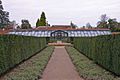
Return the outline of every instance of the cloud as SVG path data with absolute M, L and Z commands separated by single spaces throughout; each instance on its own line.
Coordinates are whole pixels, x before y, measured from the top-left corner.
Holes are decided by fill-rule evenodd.
M 71 20 L 72 21 L 75 22 L 77 25 L 82 26 L 89 22 L 93 25 L 97 25 L 96 24 L 98 20 L 100 15 L 106 13 L 109 17 L 113 18 L 117 18 L 119 22 L 120 20 L 120 10 L 119 12 L 120 6 L 120 0 L 89 0 L 91 1 L 85 0 L 48 0 L 50 1 L 46 0 L 2 0 L 5 10 L 9 11 L 10 13 L 10 18 L 11 20 L 15 20 L 20 23 L 21 19 L 28 19 L 34 27 L 37 18 L 39 18 L 42 11 L 45 11 L 47 18 L 48 21 L 52 24 L 69 24 Z

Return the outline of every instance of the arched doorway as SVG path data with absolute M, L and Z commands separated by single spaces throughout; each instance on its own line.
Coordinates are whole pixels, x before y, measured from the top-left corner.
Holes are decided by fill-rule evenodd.
M 51 33 L 51 40 L 58 41 L 67 41 L 68 37 L 68 33 L 62 30 L 58 30 Z

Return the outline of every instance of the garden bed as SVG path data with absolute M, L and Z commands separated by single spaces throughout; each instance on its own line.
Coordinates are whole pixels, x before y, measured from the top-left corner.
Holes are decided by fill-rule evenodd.
M 22 64 L 18 66 L 18 67 L 14 69 L 10 72 L 0 79 L 1 80 L 37 80 L 41 78 L 42 73 L 46 66 L 53 52 L 54 48 L 55 47 L 48 47 L 46 48 L 42 51 L 36 55 L 32 57 L 32 58 L 27 61 L 26 61 Z
M 71 56 L 72 61 L 76 68 L 79 73 L 79 75 L 85 79 L 86 80 L 120 80 L 120 77 L 118 77 L 114 75 L 108 71 L 107 71 L 98 65 L 94 63 L 94 62 L 90 60 L 85 56 L 76 50 L 75 48 L 71 47 L 66 47 L 67 53 L 68 51 L 70 58 Z

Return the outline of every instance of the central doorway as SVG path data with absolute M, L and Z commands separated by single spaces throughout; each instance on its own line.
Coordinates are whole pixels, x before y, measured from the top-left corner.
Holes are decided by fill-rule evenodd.
M 68 33 L 62 30 L 57 30 L 53 32 L 52 31 L 50 39 L 53 41 L 59 41 L 66 42 L 68 39 Z

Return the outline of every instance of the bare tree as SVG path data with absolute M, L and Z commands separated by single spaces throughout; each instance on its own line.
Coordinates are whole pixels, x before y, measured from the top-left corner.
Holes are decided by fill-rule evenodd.
M 103 14 L 102 16 L 101 14 L 100 21 L 97 22 L 97 27 L 102 28 L 108 28 L 107 22 L 109 18 L 108 18 L 106 14 Z
M 31 29 L 32 28 L 31 25 L 28 20 L 22 20 L 21 23 L 22 21 L 21 28 L 24 29 Z
M 100 22 L 105 22 L 109 19 L 108 18 L 106 14 L 102 14 L 104 15 L 101 15 L 100 20 Z

